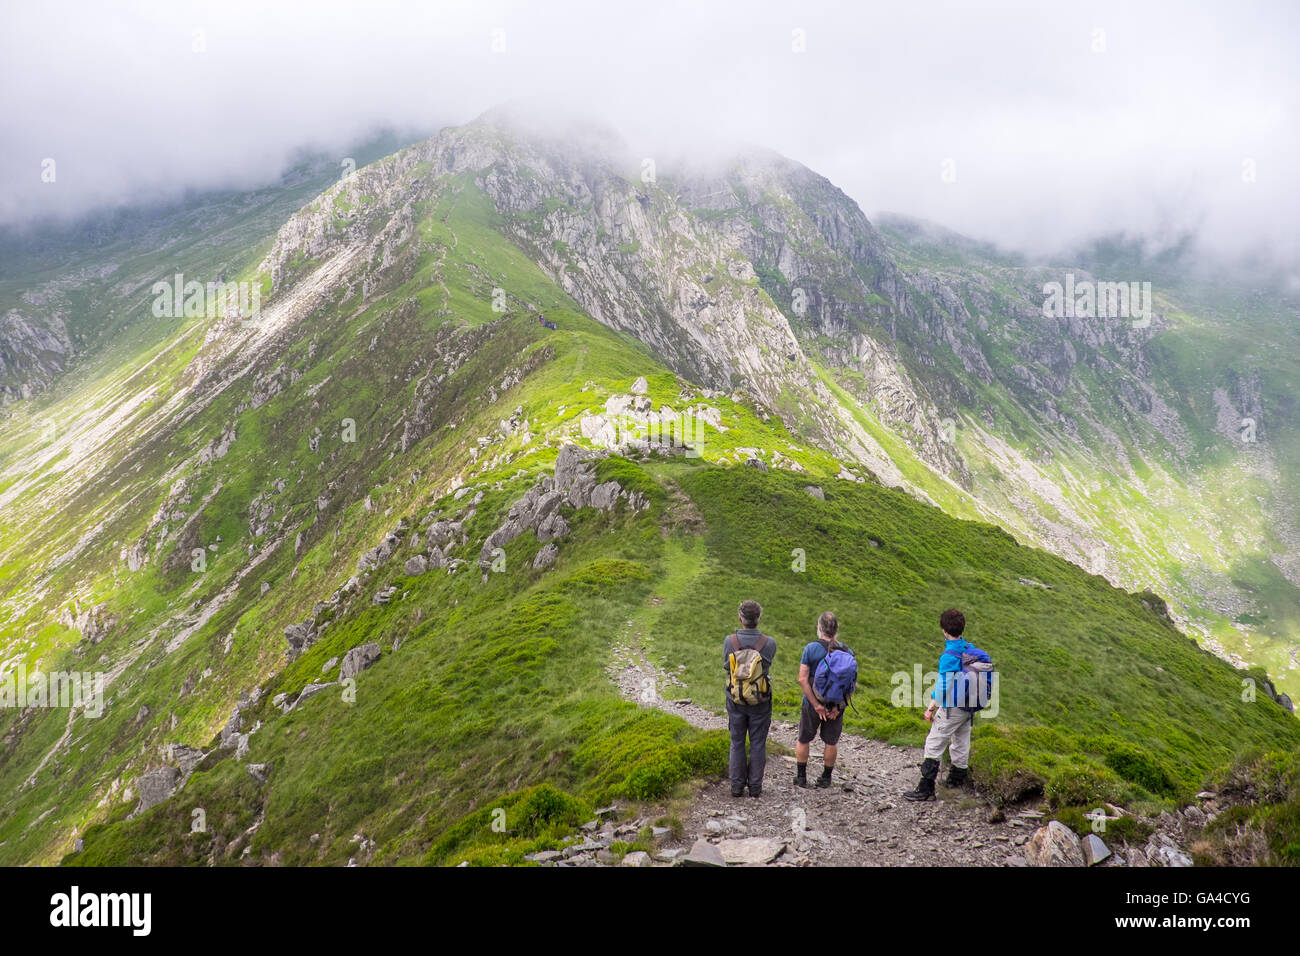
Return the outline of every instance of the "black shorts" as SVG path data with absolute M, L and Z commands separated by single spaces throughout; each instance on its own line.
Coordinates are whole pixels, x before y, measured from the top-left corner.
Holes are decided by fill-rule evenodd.
M 842 732 L 844 716 L 843 710 L 835 719 L 823 721 L 819 716 L 805 696 L 802 703 L 797 739 L 800 744 L 810 744 L 819 732 L 824 745 L 833 746 L 837 744 Z

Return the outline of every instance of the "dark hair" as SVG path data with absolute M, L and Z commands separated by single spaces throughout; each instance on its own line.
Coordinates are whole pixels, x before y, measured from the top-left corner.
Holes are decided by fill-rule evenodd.
M 960 637 L 964 631 L 965 625 L 965 620 L 964 616 L 959 610 L 949 608 L 942 613 L 940 619 L 941 629 L 947 634 L 953 637 Z
M 818 619 L 818 628 L 819 632 L 828 638 L 835 639 L 838 631 L 838 622 L 836 616 L 831 612 L 827 611 L 822 613 Z
M 751 600 L 743 600 L 739 606 L 739 614 L 743 624 L 748 628 L 756 627 L 762 614 L 762 610 L 761 606 L 757 601 Z

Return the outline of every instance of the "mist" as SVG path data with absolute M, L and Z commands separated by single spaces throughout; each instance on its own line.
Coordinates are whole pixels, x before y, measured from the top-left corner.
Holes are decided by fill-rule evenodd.
M 9 5 L 0 16 L 0 225 L 22 227 L 200 190 L 255 187 L 273 182 L 305 147 L 344 157 L 348 146 L 380 127 L 431 132 L 511 101 L 548 102 L 610 124 L 643 156 L 721 156 L 757 145 L 783 153 L 828 177 L 872 215 L 891 210 L 1023 253 L 1046 255 L 1103 234 L 1137 237 L 1155 249 L 1192 236 L 1203 254 L 1295 269 L 1300 259 L 1296 62 L 1300 41 L 1295 4 L 1274 3 L 925 3 L 884 5 L 773 2 L 617 4 L 590 2 L 512 3 L 53 3 Z

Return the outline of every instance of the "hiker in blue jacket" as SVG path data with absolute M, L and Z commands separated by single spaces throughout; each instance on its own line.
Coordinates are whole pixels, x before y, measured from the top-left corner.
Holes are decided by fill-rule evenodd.
M 960 787 L 966 783 L 974 711 L 958 705 L 966 702 L 958 700 L 958 676 L 962 671 L 962 653 L 973 647 L 962 638 L 965 626 L 964 614 L 955 609 L 948 609 L 941 614 L 940 623 L 945 643 L 938 665 L 938 679 L 923 718 L 932 725 L 925 742 L 920 782 L 915 790 L 904 794 L 905 799 L 921 802 L 935 800 L 935 784 L 944 748 L 948 748 L 951 765 L 945 786 Z
M 797 766 L 794 786 L 807 788 L 807 765 L 812 741 L 819 733 L 824 745 L 823 772 L 815 785 L 820 788 L 830 788 L 832 773 L 837 759 L 837 745 L 843 729 L 843 701 L 837 705 L 822 700 L 813 685 L 818 667 L 832 649 L 844 647 L 837 641 L 838 621 L 833 613 L 825 612 L 817 619 L 818 638 L 806 645 L 801 656 L 798 679 L 803 695 L 796 747 Z

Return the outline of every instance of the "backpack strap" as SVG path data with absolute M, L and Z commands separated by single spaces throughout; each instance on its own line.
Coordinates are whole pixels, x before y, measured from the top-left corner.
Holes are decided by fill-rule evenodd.
M 741 650 L 740 646 L 740 642 L 738 634 L 733 632 L 728 638 L 728 640 L 732 648 L 732 653 L 737 653 Z

